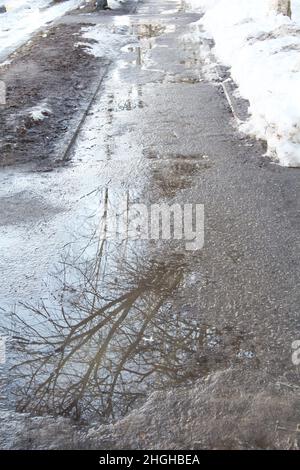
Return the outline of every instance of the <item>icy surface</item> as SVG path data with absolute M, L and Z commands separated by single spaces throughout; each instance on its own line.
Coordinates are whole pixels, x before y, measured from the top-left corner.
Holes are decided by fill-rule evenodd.
M 259 138 L 265 139 L 268 143 L 268 153 L 273 156 L 284 166 L 300 166 L 300 102 L 299 98 L 300 68 L 299 52 L 300 48 L 300 0 L 292 1 L 293 19 L 276 14 L 270 10 L 270 0 L 213 0 L 190 0 L 192 6 L 203 10 L 206 15 L 199 21 L 213 37 L 215 41 L 215 54 L 225 64 L 231 67 L 232 76 L 239 86 L 241 95 L 250 101 L 250 118 L 247 123 L 242 126 L 243 130 Z
M 123 47 L 135 41 L 133 37 L 127 33 L 128 28 L 126 25 L 118 26 L 118 25 L 111 28 L 104 27 L 100 24 L 95 26 L 87 27 L 82 28 L 82 38 L 92 42 L 78 42 L 76 46 L 84 46 L 88 53 L 97 57 L 105 57 L 112 60 L 118 56 L 122 48 Z

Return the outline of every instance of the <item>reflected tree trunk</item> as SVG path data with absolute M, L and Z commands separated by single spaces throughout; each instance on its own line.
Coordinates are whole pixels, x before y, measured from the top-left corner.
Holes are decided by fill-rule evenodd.
M 103 10 L 108 8 L 108 4 L 107 0 L 96 0 L 96 9 L 99 10 Z
M 291 18 L 292 14 L 292 9 L 291 0 L 270 0 L 270 4 L 271 10 L 276 11 L 276 13 L 282 14 Z

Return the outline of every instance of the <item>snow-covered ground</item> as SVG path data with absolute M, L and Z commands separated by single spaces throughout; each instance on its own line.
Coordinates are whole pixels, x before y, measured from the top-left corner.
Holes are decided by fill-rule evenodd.
M 83 3 L 82 0 L 66 0 L 65 2 L 54 4 L 52 0 L 0 0 L 0 5 L 4 4 L 8 12 L 0 14 L 0 61 L 2 61 L 12 52 L 30 38 L 31 34 L 47 23 L 51 21 Z
M 276 157 L 283 166 L 300 166 L 300 0 L 292 0 L 293 19 L 281 15 L 277 15 L 270 10 L 270 0 L 188 0 L 193 8 L 206 12 L 199 22 L 214 39 L 215 43 L 215 54 L 221 62 L 231 67 L 232 77 L 239 86 L 239 91 L 242 96 L 250 101 L 250 119 L 240 127 L 245 131 L 268 142 L 268 153 Z

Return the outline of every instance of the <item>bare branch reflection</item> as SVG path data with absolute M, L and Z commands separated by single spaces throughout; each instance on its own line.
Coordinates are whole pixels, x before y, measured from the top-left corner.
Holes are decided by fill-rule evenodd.
M 31 311 L 30 321 L 20 313 L 16 314 L 19 334 L 14 333 L 21 361 L 13 367 L 18 405 L 18 410 L 39 414 L 44 413 L 71 415 L 77 418 L 92 415 L 99 415 L 103 418 L 124 414 L 138 398 L 142 397 L 150 385 L 162 386 L 166 381 L 179 381 L 185 378 L 182 356 L 189 353 L 198 333 L 193 324 L 173 313 L 171 297 L 181 282 L 184 270 L 180 256 L 165 262 L 156 260 L 130 261 L 119 263 L 116 270 L 111 268 L 106 272 L 105 242 L 98 245 L 96 260 L 73 266 L 69 259 L 64 260 L 62 273 L 63 285 L 55 307 L 24 305 L 26 312 Z M 68 276 L 72 282 L 67 282 Z
M 104 196 L 105 204 L 100 225 L 93 229 L 89 226 L 85 236 L 79 237 L 76 251 L 67 251 L 57 275 L 60 285 L 58 293 L 40 305 L 24 305 L 13 316 L 11 332 L 14 354 L 11 379 L 18 410 L 38 414 L 67 415 L 77 419 L 99 418 L 103 420 L 109 420 L 123 415 L 155 388 L 185 384 L 207 374 L 215 367 L 222 367 L 229 358 L 237 358 L 244 338 L 242 334 L 228 330 L 220 332 L 204 324 L 199 312 L 192 313 L 179 298 L 186 299 L 185 284 L 188 275 L 187 256 L 175 252 L 159 254 L 139 247 L 138 255 L 133 252 L 131 244 L 126 240 L 118 244 L 107 240 L 108 192 Z

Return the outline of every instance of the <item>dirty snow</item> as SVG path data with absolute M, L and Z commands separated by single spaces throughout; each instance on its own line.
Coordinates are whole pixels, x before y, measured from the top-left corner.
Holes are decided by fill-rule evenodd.
M 292 4 L 293 16 L 292 21 L 287 17 L 270 12 L 270 0 L 211 0 L 188 0 L 192 7 L 201 10 L 206 14 L 198 21 L 215 40 L 215 54 L 223 63 L 231 67 L 231 73 L 233 78 L 239 86 L 239 93 L 250 102 L 250 119 L 241 126 L 242 130 L 256 137 L 266 140 L 268 144 L 268 154 L 274 157 L 284 166 L 300 166 L 300 97 L 299 93 L 300 73 L 300 0 L 294 0 Z
M 52 113 L 51 109 L 47 104 L 46 102 L 42 102 L 42 103 L 27 110 L 28 114 L 34 121 L 38 122 L 43 120 Z
M 34 32 L 47 23 L 64 14 L 68 11 L 77 7 L 82 3 L 82 0 L 68 0 L 61 3 L 53 4 L 52 0 L 3 0 L 8 12 L 0 14 L 0 61 L 3 61 L 12 52 L 27 41 Z
M 117 58 L 123 47 L 134 42 L 135 40 L 131 34 L 129 34 L 129 29 L 127 25 L 115 25 L 111 27 L 104 27 L 100 24 L 95 26 L 87 27 L 82 27 L 82 38 L 92 42 L 78 42 L 76 46 L 85 46 L 86 52 L 99 58 L 104 57 L 111 60 Z

